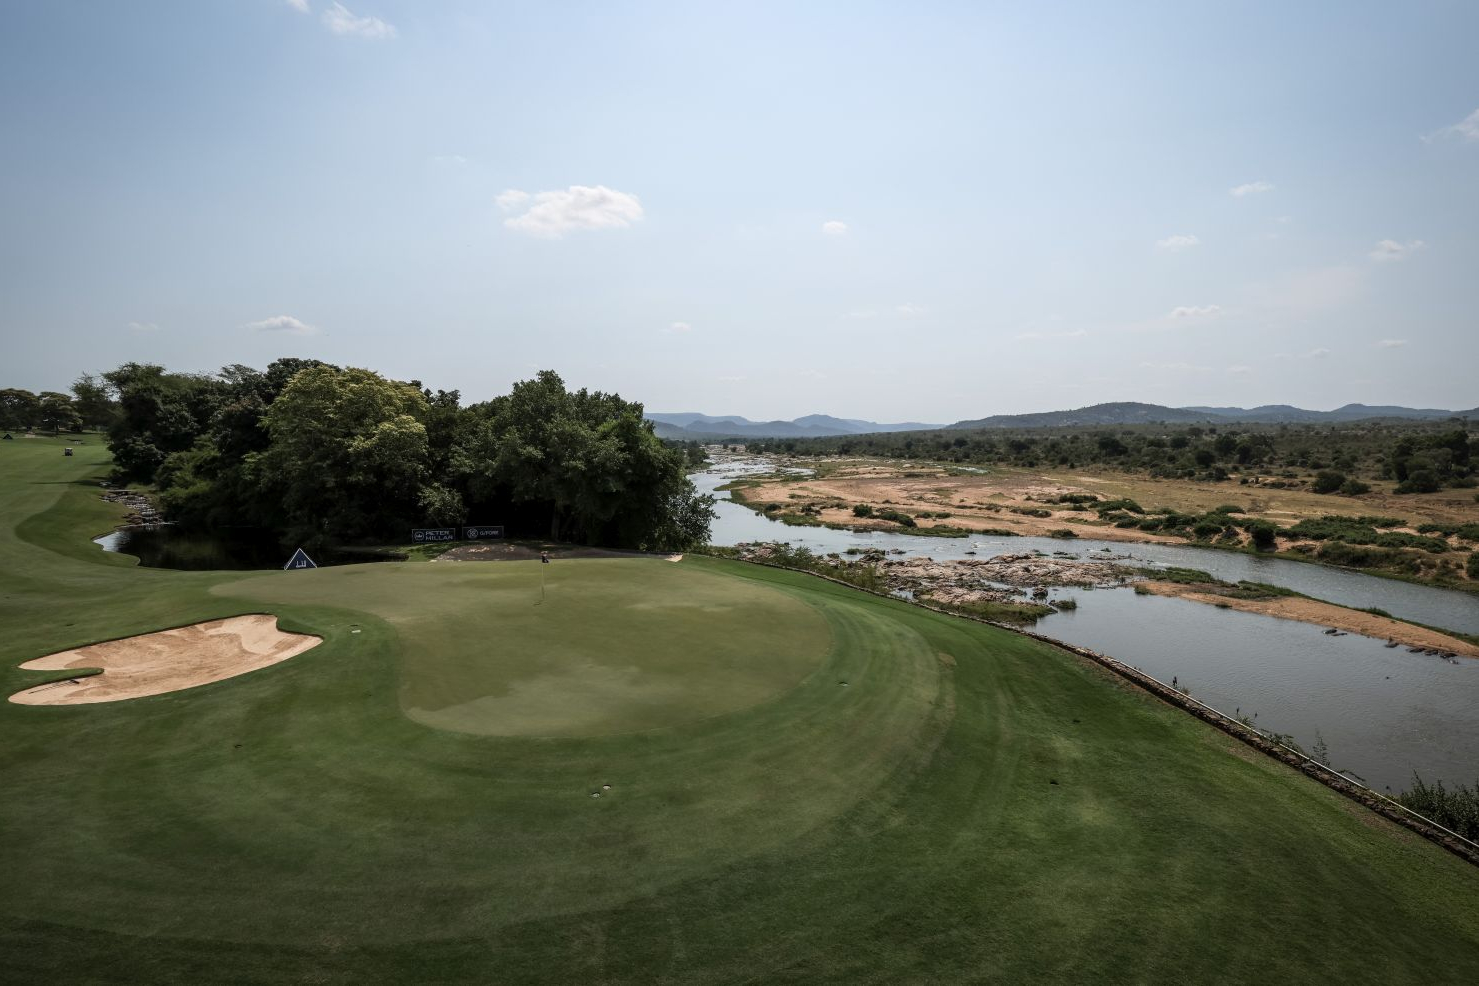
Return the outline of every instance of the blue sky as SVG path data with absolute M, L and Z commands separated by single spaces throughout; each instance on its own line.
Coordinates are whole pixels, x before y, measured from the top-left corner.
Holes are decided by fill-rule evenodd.
M 364 366 L 483 399 L 548 366 L 575 385 L 617 391 L 654 409 L 787 417 L 818 411 L 883 420 L 937 421 L 1128 399 L 1172 404 L 1385 403 L 1461 408 L 1479 405 L 1479 58 L 1479 4 L 1453 3 L 788 4 L 440 3 L 396 0 L 85 3 L 6 3 L 0 42 L 0 385 L 63 389 L 78 373 L 141 359 L 195 371 L 295 354 Z

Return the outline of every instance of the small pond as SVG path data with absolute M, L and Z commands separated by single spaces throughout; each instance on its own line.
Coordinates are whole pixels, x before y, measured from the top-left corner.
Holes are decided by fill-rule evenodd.
M 171 524 L 157 524 L 121 528 L 93 540 L 105 550 L 137 556 L 142 566 L 183 570 L 262 570 L 283 568 L 297 546 L 284 546 L 272 532 L 251 528 L 232 528 L 206 532 L 188 531 Z M 320 566 L 399 560 L 398 556 L 368 549 L 341 548 L 314 552 L 311 557 Z

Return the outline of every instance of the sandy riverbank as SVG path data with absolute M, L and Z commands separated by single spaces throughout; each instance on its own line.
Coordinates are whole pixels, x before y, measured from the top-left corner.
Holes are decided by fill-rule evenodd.
M 1398 643 L 1402 645 L 1475 658 L 1479 658 L 1479 646 L 1445 634 L 1398 620 L 1313 599 L 1286 596 L 1257 599 L 1246 599 L 1220 594 L 1214 586 L 1148 580 L 1138 585 L 1156 595 L 1182 598 L 1251 613 L 1304 622 Z

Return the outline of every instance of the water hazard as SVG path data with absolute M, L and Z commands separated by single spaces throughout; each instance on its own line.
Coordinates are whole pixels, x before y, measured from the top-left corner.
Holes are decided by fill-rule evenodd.
M 1461 659 L 1454 663 L 1357 635 L 1327 637 L 1320 626 L 1216 608 L 1187 600 L 1137 595 L 1131 589 L 1062 590 L 1054 595 L 1075 597 L 1079 608 L 1043 619 L 1034 629 L 1045 635 L 1112 655 L 1166 681 L 1174 677 L 1198 698 L 1228 713 L 1254 717 L 1259 727 L 1292 735 L 1307 751 L 1323 740 L 1334 768 L 1352 771 L 1376 789 L 1404 789 L 1417 771 L 1426 779 L 1471 784 L 1479 780 L 1479 660 Z M 1198 568 L 1226 581 L 1251 580 L 1284 586 L 1317 598 L 1357 608 L 1378 607 L 1405 619 L 1469 633 L 1479 633 L 1479 599 L 1464 593 L 1420 586 L 1304 563 L 1187 546 L 1017 537 L 940 538 L 783 525 L 730 500 L 715 488 L 748 473 L 771 471 L 769 463 L 729 462 L 692 477 L 699 488 L 720 498 L 710 541 L 726 546 L 748 541 L 785 541 L 822 553 L 869 547 L 941 559 L 1030 551 L 1065 552 L 1087 560 L 1106 553 L 1150 564 Z

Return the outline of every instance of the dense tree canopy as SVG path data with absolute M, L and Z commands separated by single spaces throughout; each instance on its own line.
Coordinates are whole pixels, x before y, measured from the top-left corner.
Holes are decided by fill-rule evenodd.
M 708 498 L 697 496 L 685 473 L 695 450 L 663 443 L 644 419 L 641 405 L 604 392 L 568 391 L 558 375 L 547 370 L 492 401 L 463 408 L 458 393 L 389 380 L 372 371 L 284 358 L 261 370 L 235 364 L 212 376 L 172 373 L 156 365 L 129 364 L 103 375 L 102 393 L 78 390 L 96 401 L 90 414 L 110 413 L 109 439 L 120 479 L 155 483 L 168 517 L 188 526 L 266 526 L 301 541 L 404 540 L 409 527 L 500 523 L 515 532 L 613 546 L 676 550 L 705 540 L 712 515 Z

